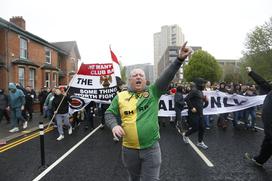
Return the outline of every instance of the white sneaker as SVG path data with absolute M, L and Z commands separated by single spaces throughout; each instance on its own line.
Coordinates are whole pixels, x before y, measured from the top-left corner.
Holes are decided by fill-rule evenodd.
M 71 126 L 68 131 L 68 134 L 71 135 L 72 133 L 72 126 Z
M 14 127 L 14 128 L 8 131 L 11 133 L 18 132 L 19 130 L 19 128 L 18 127 Z
M 202 142 L 198 142 L 197 145 L 199 147 L 203 148 L 204 149 L 208 149 L 208 146 L 204 144 L 203 140 Z
M 59 141 L 63 139 L 64 139 L 64 135 L 60 135 L 57 139 Z
M 28 125 L 28 122 L 26 120 L 23 124 L 23 129 L 26 129 Z
M 182 133 L 184 143 L 188 144 L 189 143 L 189 139 L 186 135 L 185 137 L 185 133 Z

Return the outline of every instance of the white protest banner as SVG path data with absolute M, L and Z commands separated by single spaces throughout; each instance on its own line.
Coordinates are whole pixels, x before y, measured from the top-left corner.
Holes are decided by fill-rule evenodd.
M 113 99 L 116 94 L 117 90 L 116 83 L 116 79 L 114 75 L 114 72 L 112 63 L 106 63 L 102 64 L 81 64 L 80 68 L 78 72 L 75 76 L 70 84 L 69 94 L 70 94 L 72 100 L 70 104 L 69 112 L 70 114 L 83 108 L 91 101 L 101 102 L 108 103 Z
M 204 95 L 206 95 L 208 99 L 209 104 L 208 102 L 207 108 L 206 106 L 203 111 L 204 115 L 210 115 L 215 114 L 228 113 L 246 109 L 250 107 L 261 105 L 263 104 L 264 99 L 266 95 L 258 96 L 245 96 L 234 94 L 229 94 L 218 91 L 203 91 Z M 172 95 L 162 95 L 159 102 L 159 111 L 158 116 L 162 117 L 166 117 L 175 116 L 174 101 L 174 99 Z M 182 115 L 187 115 L 187 106 L 185 106 L 183 112 L 182 110 Z

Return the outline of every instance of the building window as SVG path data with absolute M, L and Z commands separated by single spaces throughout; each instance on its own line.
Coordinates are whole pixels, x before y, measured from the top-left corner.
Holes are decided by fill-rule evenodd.
M 20 38 L 20 58 L 25 59 L 27 59 L 27 40 L 22 38 Z
M 53 87 L 57 87 L 57 73 L 54 72 L 53 75 L 52 85 Z
M 20 84 L 24 87 L 25 86 L 24 82 L 25 78 L 25 68 L 21 67 L 19 67 L 18 70 L 18 77 L 19 75 L 18 79 Z
M 34 90 L 35 88 L 35 69 L 29 69 L 29 86 L 31 86 Z
M 60 63 L 61 57 L 59 55 L 57 62 L 57 68 L 59 68 L 60 70 L 61 66 L 61 61 Z
M 51 64 L 51 50 L 47 48 L 45 50 L 45 63 Z
M 71 65 L 72 63 L 71 67 L 71 71 L 75 71 L 76 70 L 76 66 L 75 59 L 73 57 L 71 60 Z
M 49 88 L 50 86 L 51 88 L 50 81 L 50 72 L 45 72 L 45 86 Z

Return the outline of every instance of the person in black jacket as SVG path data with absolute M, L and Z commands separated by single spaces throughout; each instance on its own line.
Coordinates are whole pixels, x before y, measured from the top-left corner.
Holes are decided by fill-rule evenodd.
M 94 128 L 94 119 L 96 106 L 97 106 L 95 102 L 93 101 L 91 101 L 85 108 L 85 114 L 84 118 L 85 124 L 84 129 L 86 130 L 90 129 L 92 131 Z
M 70 136 L 72 133 L 72 127 L 69 121 L 69 113 L 68 115 L 69 109 L 69 105 L 70 97 L 61 93 L 61 91 L 58 87 L 55 91 L 55 96 L 52 103 L 52 108 L 54 112 L 59 134 L 59 137 L 56 139 L 59 141 L 63 139 L 64 139 L 64 134 L 62 125 L 62 121 L 64 121 L 64 125 L 69 126 L 68 133 Z M 63 102 L 62 100 L 63 98 Z
M 225 129 L 227 128 L 228 124 L 227 117 L 228 119 L 228 113 L 223 113 L 219 114 L 219 116 L 217 122 L 217 126 L 222 128 Z M 221 92 L 228 93 L 227 87 L 228 87 L 226 83 L 225 82 L 221 82 L 220 84 L 219 91 Z
M 188 116 L 190 124 L 191 124 L 192 128 L 190 129 L 185 133 L 183 133 L 183 139 L 185 143 L 188 143 L 188 136 L 192 134 L 193 133 L 198 131 L 198 141 L 197 146 L 207 149 L 209 147 L 208 146 L 204 144 L 203 139 L 205 126 L 204 125 L 203 112 L 203 108 L 207 105 L 208 101 L 206 97 L 204 96 L 202 91 L 204 90 L 206 82 L 203 78 L 198 78 L 194 81 L 195 85 L 195 86 L 189 93 L 185 98 L 185 100 L 188 106 Z
M 260 88 L 260 94 L 267 94 L 267 97 L 266 95 L 262 108 L 263 106 L 262 113 L 262 119 L 264 127 L 264 135 L 265 133 L 264 139 L 262 143 L 261 148 L 259 155 L 252 157 L 249 153 L 245 153 L 245 157 L 257 165 L 262 167 L 265 162 L 271 157 L 272 153 L 272 116 L 271 112 L 272 108 L 272 85 L 271 85 L 260 76 L 251 69 L 251 67 L 247 67 L 248 75 L 257 83 Z
M 10 123 L 10 117 L 7 110 L 8 104 L 8 96 L 4 94 L 4 89 L 0 89 L 0 123 L 2 120 L 3 116 L 5 116 L 7 123 L 7 124 Z
M 45 86 L 39 94 L 38 97 L 40 104 L 40 111 L 41 115 L 43 115 L 46 119 L 47 115 L 44 111 L 44 104 L 47 97 L 50 92 L 50 91 L 49 87 L 48 90 Z
M 184 104 L 183 91 L 183 87 L 181 86 L 177 86 L 175 95 L 174 96 L 174 104 L 176 116 L 175 117 L 175 123 L 176 127 L 180 133 L 181 129 L 180 131 L 181 128 L 182 118 L 181 113 L 183 109 L 185 102 Z
M 32 87 L 27 86 L 25 90 L 25 101 L 26 99 L 25 110 L 23 111 L 28 112 L 29 115 L 28 120 L 28 121 L 32 121 L 33 107 L 34 100 L 36 96 L 36 95 L 35 91 L 30 88 Z M 26 114 L 24 114 L 26 117 L 23 118 L 27 119 L 27 116 Z

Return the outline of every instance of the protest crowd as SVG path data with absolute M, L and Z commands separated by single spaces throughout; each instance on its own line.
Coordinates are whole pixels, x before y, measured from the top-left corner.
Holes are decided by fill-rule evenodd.
M 144 86 L 144 91 L 149 91 L 149 93 L 156 97 L 156 100 L 163 94 L 173 95 L 176 116 L 165 118 L 156 117 L 161 130 L 166 126 L 171 126 L 179 131 L 185 144 L 188 144 L 188 137 L 193 133 L 198 132 L 198 141 L 197 146 L 203 149 L 208 149 L 208 145 L 204 144 L 205 138 L 205 132 L 217 126 L 221 129 L 227 129 L 229 126 L 238 131 L 242 129 L 247 130 L 252 133 L 257 132 L 256 126 L 256 115 L 262 110 L 262 106 L 256 106 L 234 112 L 211 115 L 203 115 L 203 109 L 208 100 L 206 96 L 203 95 L 203 91 L 218 91 L 230 94 L 235 94 L 245 96 L 254 96 L 262 94 L 262 85 L 254 84 L 242 84 L 238 82 L 211 82 L 198 77 L 192 82 L 185 82 L 181 83 L 175 82 L 171 82 L 171 76 L 166 73 L 167 81 L 163 77 L 154 84 L 151 84 L 149 89 Z M 117 112 L 118 110 L 115 100 L 110 104 L 92 101 L 80 111 L 74 112 L 71 116 L 69 113 L 69 104 L 72 100 L 69 91 L 69 87 L 52 87 L 54 88 L 45 87 L 36 95 L 35 91 L 29 87 L 23 87 L 19 84 L 9 83 L 9 93 L 0 88 L 0 122 L 4 118 L 10 126 L 9 132 L 13 133 L 27 128 L 29 122 L 33 121 L 33 105 L 34 101 L 38 100 L 40 105 L 39 113 L 45 118 L 52 121 L 52 123 L 57 129 L 60 136 L 56 138 L 58 142 L 64 139 L 65 132 L 67 129 L 68 135 L 72 135 L 74 129 L 83 129 L 91 132 L 94 128 L 94 119 L 98 114 L 101 118 L 102 130 L 105 124 L 109 125 L 113 132 L 113 137 L 114 141 L 119 141 L 123 136 L 127 136 L 128 132 L 124 135 L 123 129 L 120 129 L 115 132 L 114 128 L 118 125 L 122 128 L 123 123 L 123 118 L 118 118 L 118 116 L 124 117 L 125 116 Z M 124 85 L 124 82 L 117 81 L 118 91 L 118 99 L 124 99 L 120 96 L 124 94 L 131 97 L 126 98 L 132 101 L 140 99 L 145 96 L 144 92 L 140 96 L 136 92 L 131 95 L 127 92 L 131 91 L 131 85 Z M 246 154 L 249 159 L 262 166 L 271 154 L 271 127 L 269 131 L 265 132 L 266 136 L 263 144 L 268 145 L 269 155 L 257 162 L 254 158 Z M 123 145 L 124 155 L 129 157 L 130 150 L 142 148 L 129 143 L 130 138 L 125 137 L 126 141 Z M 144 73 L 140 69 L 131 74 L 132 78 L 136 77 L 135 87 L 140 86 Z M 159 138 L 157 132 L 149 146 L 149 140 L 143 148 L 146 148 L 159 149 L 159 145 L 153 146 Z M 117 123 L 108 121 L 113 118 L 105 115 L 110 113 L 117 117 Z M 182 117 L 181 113 L 185 107 L 188 109 L 188 115 Z M 135 168 L 128 168 L 132 179 L 135 176 L 133 172 Z M 185 57 L 177 57 L 182 60 L 175 65 L 179 68 Z M 142 77 L 139 85 L 137 76 Z M 249 77 L 253 71 L 249 69 Z M 155 131 L 160 131 L 156 127 Z M 126 131 L 131 128 L 125 128 Z M 267 90 L 264 94 L 268 94 Z M 127 164 L 126 160 L 122 160 Z
M 56 91 L 60 89 L 57 86 L 51 89 L 46 87 L 41 90 L 37 97 L 34 90 L 29 87 L 24 88 L 19 84 L 14 84 L 18 92 L 22 91 L 25 101 L 19 108 L 25 108 L 20 111 L 22 115 L 22 121 L 32 121 L 33 105 L 35 99 L 38 99 L 40 104 L 40 114 L 45 118 L 51 119 L 54 114 L 54 108 L 52 104 L 55 97 Z M 238 124 L 243 124 L 245 128 L 251 131 L 258 131 L 254 127 L 256 119 L 256 112 L 261 110 L 261 105 L 243 110 L 231 113 L 216 115 L 204 115 L 204 126 L 207 131 L 213 126 L 212 124 L 216 122 L 218 127 L 226 128 L 231 123 L 234 128 L 239 129 Z M 259 95 L 258 87 L 254 84 L 245 84 L 229 82 L 219 82 L 221 83 L 214 82 L 212 85 L 210 81 L 207 81 L 205 85 L 205 91 L 219 91 L 231 94 L 237 94 L 247 96 L 252 96 Z M 93 101 L 86 106 L 84 110 L 77 112 L 71 116 L 71 120 L 73 127 L 84 122 L 84 127 L 86 128 L 94 129 L 92 120 L 96 113 L 97 114 L 103 112 L 107 109 L 108 105 L 99 103 Z M 169 86 L 166 94 L 175 96 L 175 109 L 180 108 L 176 111 L 181 111 L 186 103 L 185 96 L 193 90 L 195 86 L 195 82 L 186 82 L 182 83 L 172 82 Z M 11 124 L 11 111 L 7 109 L 9 106 L 9 97 L 14 95 L 7 93 L 2 89 L 0 89 L 0 108 L 1 112 L 0 116 L 1 120 L 5 118 L 7 124 Z M 186 123 L 188 120 L 188 116 L 182 117 L 178 113 L 176 117 L 170 117 L 170 125 L 178 125 L 177 120 L 181 120 Z M 164 127 L 166 123 L 165 119 L 161 119 L 160 124 Z M 119 91 L 128 89 L 125 85 L 121 85 Z M 65 94 L 64 89 L 60 93 Z M 10 132 L 15 132 L 12 130 L 12 126 Z

